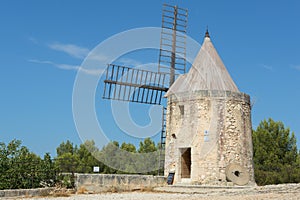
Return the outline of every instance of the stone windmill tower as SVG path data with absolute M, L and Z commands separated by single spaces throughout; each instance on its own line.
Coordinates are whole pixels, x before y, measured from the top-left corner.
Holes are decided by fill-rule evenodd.
M 191 68 L 187 74 L 179 76 L 169 89 L 165 96 L 168 98 L 165 158 L 165 175 L 173 172 L 174 178 L 174 183 L 203 184 L 210 185 L 250 185 L 255 184 L 252 156 L 253 152 L 252 147 L 252 141 L 251 108 L 249 95 L 240 92 L 225 67 L 215 48 L 207 30 L 204 40 L 204 42 Z
M 158 162 L 158 170 L 164 166 L 164 174 L 168 176 L 174 183 L 188 183 L 216 185 L 245 185 L 255 184 L 252 157 L 252 137 L 250 96 L 240 92 L 231 78 L 212 43 L 208 31 L 205 37 L 204 42 L 189 72 L 186 74 L 186 35 L 188 10 L 180 7 L 163 4 L 159 61 L 157 70 L 146 70 L 113 64 L 109 64 L 106 70 L 106 77 L 104 81 L 104 87 L 103 98 L 113 100 L 152 105 L 160 105 L 162 109 L 162 116 L 161 145 Z M 166 109 L 162 99 L 164 95 L 169 99 Z

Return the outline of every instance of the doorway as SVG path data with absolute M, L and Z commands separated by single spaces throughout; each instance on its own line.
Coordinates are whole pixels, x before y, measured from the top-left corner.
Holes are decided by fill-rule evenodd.
M 182 148 L 181 150 L 180 148 L 181 156 L 181 178 L 191 178 L 191 148 Z

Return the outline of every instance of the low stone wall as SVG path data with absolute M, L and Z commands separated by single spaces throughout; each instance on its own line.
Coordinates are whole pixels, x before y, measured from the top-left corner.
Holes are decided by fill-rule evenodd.
M 53 188 L 39 188 L 35 189 L 18 189 L 4 190 L 0 190 L 0 200 L 1 198 L 16 197 L 28 197 L 43 196 L 47 196 L 55 189 Z
M 130 191 L 139 190 L 147 190 L 155 187 L 166 186 L 166 178 L 161 176 L 143 175 L 123 175 L 101 174 L 76 174 L 75 179 L 75 185 L 77 192 L 86 192 L 91 193 L 110 192 Z

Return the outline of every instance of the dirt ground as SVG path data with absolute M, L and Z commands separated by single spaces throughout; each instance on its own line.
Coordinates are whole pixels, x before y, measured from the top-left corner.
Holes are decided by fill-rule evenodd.
M 159 200 L 168 200 L 172 199 L 177 200 L 242 200 L 300 200 L 300 184 L 284 184 L 280 185 L 272 185 L 260 187 L 256 187 L 240 188 L 236 187 L 230 188 L 220 188 L 198 187 L 162 187 L 153 189 L 153 191 L 142 192 L 140 191 L 133 192 L 113 193 L 89 194 L 73 194 L 69 196 L 65 197 L 45 197 L 25 198 L 21 198 L 27 200 L 100 200 Z M 9 198 L 12 199 L 22 199 L 19 197 L 17 198 Z
M 32 200 L 99 200 L 97 199 L 104 200 L 168 200 L 172 199 L 179 200 L 187 200 L 185 199 L 192 200 L 276 200 L 300 200 L 300 191 L 297 193 L 276 194 L 270 193 L 266 194 L 234 195 L 229 195 L 225 196 L 221 195 L 188 194 L 174 193 L 155 193 L 143 192 L 121 193 L 113 193 L 99 194 L 77 195 L 73 195 L 69 197 L 58 197 L 36 198 L 32 198 Z

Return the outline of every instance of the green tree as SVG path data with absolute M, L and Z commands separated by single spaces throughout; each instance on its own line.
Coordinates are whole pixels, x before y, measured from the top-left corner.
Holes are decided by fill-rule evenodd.
M 58 169 L 55 166 L 55 164 L 52 159 L 49 153 L 46 153 L 44 156 L 41 166 L 41 175 L 40 175 L 42 180 L 41 185 L 49 187 L 54 186 L 57 180 L 56 176 L 57 174 Z
M 157 170 L 153 170 L 158 166 L 159 152 L 155 143 L 151 138 L 147 138 L 142 142 L 140 142 L 138 152 L 141 153 L 138 167 L 138 171 L 144 171 L 145 174 L 157 174 Z
M 24 146 L 21 146 L 19 152 L 18 157 L 15 158 L 14 167 L 11 169 L 15 169 L 14 173 L 17 175 L 18 183 L 19 187 L 24 188 L 34 188 L 41 187 L 40 183 L 42 179 L 40 171 L 41 169 L 42 159 L 34 153 L 30 152 L 28 148 Z
M 55 159 L 55 165 L 57 169 L 61 172 L 70 172 L 74 173 L 77 172 L 77 169 L 80 162 L 80 159 L 78 153 L 78 147 L 68 140 L 65 142 L 63 142 L 56 148 L 57 156 Z
M 129 152 L 136 153 L 136 147 L 132 144 L 123 142 L 121 146 L 121 149 L 126 151 Z
M 70 172 L 68 173 L 73 173 L 77 172 L 77 170 L 80 160 L 79 161 L 79 156 L 76 154 L 72 154 L 68 152 L 61 155 L 55 159 L 56 168 L 61 172 L 65 173 Z
M 125 173 L 136 173 L 153 174 L 157 174 L 157 170 L 154 172 L 147 171 L 153 169 L 158 165 L 158 153 L 157 148 L 154 141 L 147 137 L 144 141 L 140 142 L 138 151 L 133 144 L 123 142 L 121 146 L 116 142 L 112 142 L 106 145 L 101 151 L 101 160 L 108 166 L 105 166 L 103 172 L 106 173 L 118 173 L 116 174 Z
M 72 144 L 74 143 L 71 143 L 68 139 L 65 144 L 65 142 L 62 142 L 56 150 L 57 154 L 58 158 L 59 157 L 64 154 L 67 153 L 73 154 L 76 153 L 77 147 Z
M 90 140 L 86 141 L 78 147 L 68 140 L 69 141 L 63 142 L 57 147 L 57 156 L 55 159 L 55 165 L 58 170 L 63 173 L 61 173 L 60 181 L 63 186 L 70 187 L 74 187 L 74 173 L 93 173 L 93 166 L 99 166 L 103 171 L 103 164 L 97 160 L 97 156 L 99 159 L 100 153 L 99 149 L 96 146 L 94 141 Z M 71 173 L 68 176 L 64 173 Z
M 78 150 L 79 160 L 79 165 L 77 171 L 77 172 L 86 173 L 92 173 L 93 171 L 93 167 L 96 166 L 103 170 L 103 165 L 99 160 L 98 162 L 97 157 L 99 157 L 99 153 L 100 153 L 99 149 L 95 146 L 95 142 L 92 140 L 88 140 L 81 144 Z
M 69 188 L 73 188 L 74 186 L 74 181 L 75 173 L 77 172 L 80 161 L 79 157 L 77 153 L 65 152 L 56 158 L 55 159 L 55 168 L 57 168 L 59 172 L 59 176 L 57 177 L 58 181 L 59 184 L 63 187 Z
M 122 164 L 121 161 L 121 157 L 119 153 L 118 155 L 119 149 L 119 143 L 115 141 L 108 143 L 101 151 L 100 158 L 101 156 L 101 160 L 107 165 L 104 166 L 103 173 L 108 174 L 114 174 L 118 173 L 118 169 L 120 169 Z M 113 168 L 111 167 L 112 165 L 113 167 Z
M 6 180 L 7 178 L 7 172 L 10 166 L 9 163 L 8 153 L 7 148 L 5 143 L 0 143 L 0 180 L 3 180 L 1 181 L 0 182 L 0 189 L 4 189 L 8 188 L 8 185 Z
M 142 142 L 140 142 L 139 147 L 139 148 L 138 152 L 141 153 L 148 153 L 157 151 L 157 148 L 154 141 L 152 140 L 150 139 L 152 138 L 147 138 Z
M 256 181 L 258 185 L 274 184 L 294 182 L 298 182 L 297 181 L 300 175 L 297 171 L 297 160 L 298 154 L 297 150 L 295 134 L 293 132 L 291 133 L 289 128 L 285 128 L 283 122 L 276 122 L 272 119 L 268 119 L 261 122 L 257 128 L 257 129 L 253 131 L 253 143 L 254 157 L 255 175 Z
M 123 142 L 120 148 L 121 151 L 119 153 L 119 155 L 118 155 L 121 162 L 121 167 L 118 173 L 136 173 L 137 171 L 137 167 L 139 164 L 137 160 L 137 156 L 136 153 L 137 153 L 135 145 L 128 143 Z
M 0 158 L 1 156 L 0 163 L 1 167 L 0 168 L 1 173 L 0 175 L 1 179 L 0 184 L 0 189 L 8 189 L 29 188 L 40 187 L 40 183 L 42 179 L 40 175 L 41 162 L 42 162 L 41 158 L 35 154 L 29 151 L 27 147 L 21 145 L 21 140 L 12 140 L 7 146 L 3 143 L 0 143 Z

